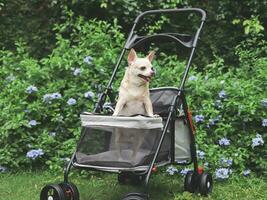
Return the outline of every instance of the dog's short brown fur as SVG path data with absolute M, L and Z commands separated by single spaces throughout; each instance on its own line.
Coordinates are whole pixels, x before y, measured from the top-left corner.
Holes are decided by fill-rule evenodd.
M 117 104 L 113 115 L 122 115 L 129 116 L 133 115 L 140 114 L 151 116 L 153 116 L 153 111 L 152 104 L 150 99 L 149 90 L 149 82 L 154 74 L 154 71 L 151 63 L 154 57 L 154 51 L 150 52 L 149 55 L 144 58 L 138 58 L 136 53 L 134 49 L 131 49 L 128 58 L 128 66 L 127 68 L 119 89 L 119 96 Z

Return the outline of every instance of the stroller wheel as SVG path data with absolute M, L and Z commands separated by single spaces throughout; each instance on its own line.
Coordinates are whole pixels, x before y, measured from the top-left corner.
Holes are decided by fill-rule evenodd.
M 184 184 L 184 190 L 190 192 L 190 193 L 194 193 L 196 191 L 198 183 L 197 180 L 198 182 L 198 174 L 193 172 L 194 171 L 188 171 L 185 177 Z
M 65 197 L 66 200 L 79 200 L 79 193 L 78 189 L 75 184 L 71 183 L 63 183 L 65 182 L 59 184 L 59 186 L 63 189 Z
M 201 195 L 206 195 L 210 193 L 211 193 L 213 185 L 212 176 L 210 173 L 205 172 L 201 174 L 199 180 L 199 191 Z
M 40 194 L 40 200 L 66 200 L 65 197 L 63 189 L 58 185 L 56 184 L 52 184 L 50 185 L 46 185 L 42 190 Z
M 148 200 L 148 195 L 140 193 L 130 193 L 126 195 L 122 200 Z

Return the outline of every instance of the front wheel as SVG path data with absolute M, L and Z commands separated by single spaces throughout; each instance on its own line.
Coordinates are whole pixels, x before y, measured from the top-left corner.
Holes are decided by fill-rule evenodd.
M 46 185 L 41 191 L 40 196 L 40 200 L 66 200 L 65 197 L 63 189 L 58 185 L 56 184 L 49 184 L 51 185 Z
M 66 200 L 79 200 L 79 193 L 78 189 L 75 184 L 71 183 L 63 183 L 65 182 L 59 184 L 59 186 L 63 189 L 65 197 Z

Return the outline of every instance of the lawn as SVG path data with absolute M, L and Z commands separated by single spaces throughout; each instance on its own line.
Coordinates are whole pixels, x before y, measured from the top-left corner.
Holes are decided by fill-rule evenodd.
M 214 184 L 214 189 L 212 194 L 206 198 L 195 194 L 194 195 L 182 191 L 183 187 L 183 179 L 181 175 L 170 176 L 165 173 L 158 173 L 152 176 L 149 189 L 150 197 L 151 200 L 160 200 L 201 199 L 211 199 L 224 200 L 228 199 L 235 200 L 251 200 L 255 199 L 260 200 L 267 199 L 266 197 L 267 183 L 263 179 L 254 177 L 242 177 L 234 176 L 226 181 L 216 181 Z M 38 200 L 40 191 L 43 186 L 48 183 L 57 183 L 62 181 L 62 175 L 54 175 L 49 172 L 22 172 L 20 173 L 10 173 L 0 174 L 0 200 Z M 88 176 L 81 176 L 74 172 L 69 179 L 78 186 L 82 200 L 120 200 L 124 193 L 137 191 L 141 189 L 131 186 L 122 186 L 118 184 L 116 175 L 105 173 L 95 173 Z

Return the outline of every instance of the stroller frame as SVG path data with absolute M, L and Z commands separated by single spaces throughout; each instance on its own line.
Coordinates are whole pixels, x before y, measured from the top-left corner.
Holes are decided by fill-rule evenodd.
M 180 9 L 152 10 L 141 13 L 135 20 L 131 30 L 125 44 L 123 49 L 119 57 L 116 65 L 107 86 L 104 91 L 101 95 L 95 108 L 93 113 L 101 113 L 103 110 L 103 106 L 108 96 L 113 103 L 115 100 L 111 87 L 124 55 L 126 51 L 150 39 L 159 38 L 167 38 L 172 40 L 181 44 L 185 47 L 191 49 L 191 50 L 185 69 L 178 91 L 169 108 L 168 114 L 166 118 L 166 122 L 163 128 L 162 134 L 159 140 L 159 143 L 156 149 L 156 151 L 151 163 L 148 169 L 145 173 L 146 174 L 145 181 L 145 185 L 147 186 L 150 177 L 163 141 L 169 126 L 170 126 L 172 141 L 172 145 L 170 149 L 171 153 L 171 162 L 168 164 L 175 164 L 174 151 L 174 122 L 176 115 L 177 108 L 181 107 L 185 114 L 185 118 L 189 125 L 190 141 L 191 162 L 185 164 L 187 165 L 193 163 L 194 169 L 193 174 L 199 174 L 199 170 L 198 165 L 196 151 L 196 146 L 194 134 L 195 130 L 192 122 L 192 118 L 188 108 L 184 92 L 184 87 L 189 71 L 195 51 L 200 34 L 204 24 L 206 18 L 206 14 L 204 10 L 197 8 L 182 8 Z M 187 34 L 175 33 L 161 33 L 153 35 L 143 36 L 138 36 L 135 29 L 137 25 L 144 16 L 158 14 L 173 13 L 177 13 L 180 12 L 192 12 L 201 14 L 201 21 L 199 26 L 197 30 L 193 36 Z M 68 175 L 70 170 L 73 165 L 74 167 L 76 150 L 73 154 L 68 164 L 64 169 L 64 183 L 68 184 Z M 185 38 L 190 38 L 190 40 L 184 41 Z M 97 170 L 96 168 L 91 170 Z

